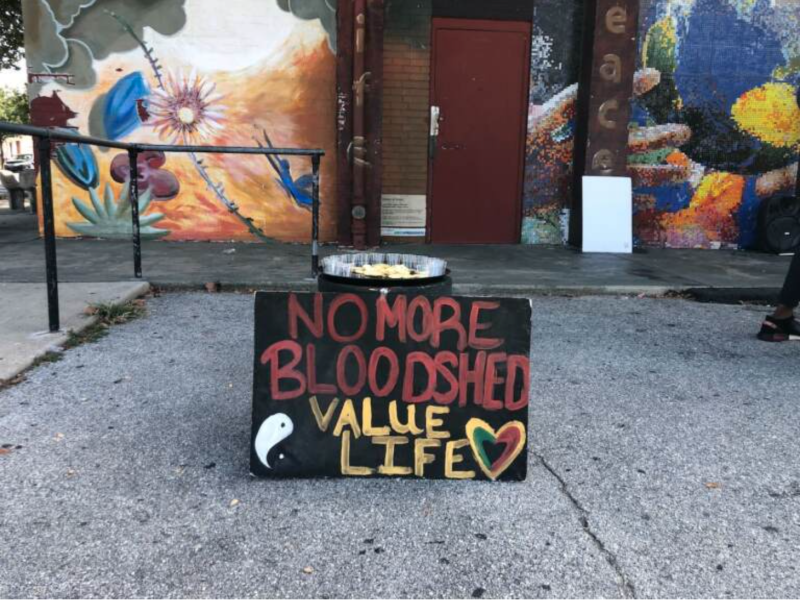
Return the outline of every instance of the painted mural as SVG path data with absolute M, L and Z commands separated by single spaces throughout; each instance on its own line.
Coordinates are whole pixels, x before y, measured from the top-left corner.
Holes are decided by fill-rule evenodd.
M 637 244 L 694 248 L 748 248 L 756 242 L 759 206 L 765 199 L 793 191 L 800 140 L 800 113 L 794 97 L 800 78 L 800 3 L 793 0 L 643 0 L 640 36 L 640 57 L 635 79 L 629 169 L 635 185 L 634 230 Z M 535 4 L 530 107 L 522 240 L 526 243 L 561 243 L 567 233 L 571 189 L 574 122 L 577 87 L 581 21 L 579 4 L 543 0 Z
M 334 0 L 227 0 L 223 19 L 216 0 L 23 0 L 33 121 L 37 124 L 62 127 L 108 139 L 146 143 L 294 147 L 323 147 L 329 155 L 322 163 L 321 238 L 335 238 L 334 175 L 336 22 Z M 142 238 L 178 240 L 308 240 L 310 236 L 311 175 L 308 158 L 179 154 L 143 152 L 138 161 Z M 54 192 L 57 235 L 117 238 L 132 235 L 127 185 L 131 174 L 126 153 L 66 143 L 55 150 Z
M 582 19 L 582 2 L 575 0 L 542 0 L 534 3 L 529 112 L 523 206 L 522 242 L 530 244 L 561 244 L 565 242 L 569 221 L 569 207 L 572 183 L 572 165 L 580 53 L 575 50 L 580 47 Z
M 631 137 L 630 171 L 635 183 L 634 230 L 640 244 L 693 248 L 750 247 L 756 240 L 759 205 L 767 198 L 792 191 L 797 171 L 797 154 L 800 149 L 800 113 L 794 97 L 800 78 L 800 4 L 794 0 L 651 0 L 643 4 L 640 41 L 642 70 L 652 83 L 635 101 Z

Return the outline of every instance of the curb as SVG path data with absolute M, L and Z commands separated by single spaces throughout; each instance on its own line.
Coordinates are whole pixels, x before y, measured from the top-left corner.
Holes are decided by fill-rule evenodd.
M 780 288 L 741 288 L 728 287 L 724 288 L 690 288 L 682 291 L 693 300 L 702 303 L 725 304 L 730 304 L 735 305 L 744 303 L 748 303 L 773 306 L 780 292 Z
M 496 285 L 488 286 L 483 284 L 453 283 L 453 292 L 458 295 L 499 296 L 508 296 L 517 297 L 550 295 L 561 296 L 596 295 L 638 295 L 659 296 L 674 292 L 682 292 L 690 288 L 686 286 L 645 285 L 641 286 L 608 285 L 604 286 L 569 285 Z M 317 283 L 309 278 L 292 282 L 218 282 L 222 292 L 248 292 L 254 290 L 276 292 L 310 292 L 317 291 Z M 204 283 L 196 283 L 166 282 L 152 281 L 152 286 L 164 292 L 185 292 L 206 291 Z
M 98 317 L 94 315 L 89 315 L 78 327 L 73 327 L 67 330 L 61 330 L 54 336 L 51 344 L 41 350 L 34 353 L 29 360 L 25 360 L 18 368 L 7 377 L 0 380 L 0 390 L 7 385 L 21 374 L 30 369 L 36 362 L 40 358 L 50 352 L 63 352 L 62 346 L 67 340 L 70 333 L 79 334 L 93 325 L 98 321 Z M 147 282 L 141 282 L 129 291 L 116 300 L 111 303 L 115 305 L 124 304 L 132 301 L 147 294 L 152 286 Z
M 492 285 L 468 283 L 453 283 L 454 295 L 526 297 L 547 296 L 636 296 L 659 297 L 674 295 L 681 295 L 698 302 L 721 304 L 738 304 L 745 303 L 772 304 L 780 291 L 778 287 L 720 287 L 689 285 Z M 290 282 L 219 282 L 221 292 L 248 293 L 255 290 L 274 292 L 317 292 L 316 282 L 310 278 Z M 205 283 L 184 282 L 166 282 L 152 281 L 152 286 L 164 292 L 206 292 Z

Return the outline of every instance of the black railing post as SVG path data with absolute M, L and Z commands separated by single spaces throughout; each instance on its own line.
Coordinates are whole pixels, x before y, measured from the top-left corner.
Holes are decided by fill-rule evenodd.
M 54 212 L 51 175 L 51 155 L 54 142 L 73 144 L 84 144 L 127 151 L 129 163 L 129 197 L 131 212 L 135 278 L 142 278 L 141 227 L 139 209 L 138 154 L 148 151 L 190 153 L 281 156 L 309 156 L 312 164 L 312 276 L 317 277 L 320 270 L 319 247 L 320 191 L 320 165 L 324 151 L 316 149 L 261 147 L 199 146 L 128 143 L 81 135 L 67 130 L 21 125 L 0 121 L 0 132 L 36 138 L 40 172 L 46 260 L 46 268 L 49 320 L 51 332 L 60 329 Z
M 136 278 L 142 278 L 141 242 L 140 231 L 139 204 L 138 173 L 138 150 L 134 147 L 128 149 L 129 165 L 129 199 L 131 207 L 132 225 L 132 237 L 134 257 L 134 274 Z
M 320 201 L 319 197 L 320 175 L 319 171 L 320 167 L 320 156 L 314 153 L 311 158 L 312 162 L 312 275 L 315 279 L 319 273 L 319 207 Z
M 57 332 L 60 328 L 57 265 L 54 215 L 51 176 L 51 140 L 47 137 L 39 137 L 38 142 L 38 153 L 41 183 L 45 250 L 49 328 L 50 332 Z

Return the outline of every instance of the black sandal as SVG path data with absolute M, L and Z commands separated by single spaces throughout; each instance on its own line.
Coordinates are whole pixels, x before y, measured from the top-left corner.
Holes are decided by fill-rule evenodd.
M 770 342 L 800 341 L 800 323 L 792 317 L 784 319 L 777 319 L 771 316 L 767 316 L 763 322 L 760 330 L 757 336 L 759 340 Z

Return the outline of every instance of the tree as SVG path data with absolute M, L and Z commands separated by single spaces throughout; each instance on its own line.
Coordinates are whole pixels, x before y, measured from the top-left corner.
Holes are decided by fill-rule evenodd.
M 17 64 L 24 54 L 24 39 L 21 0 L 0 0 L 0 69 L 19 69 Z
M 27 124 L 29 120 L 29 106 L 27 92 L 4 88 L 0 88 L 0 121 L 5 121 L 20 124 Z M 5 164 L 5 159 L 3 145 L 5 139 L 12 136 L 8 134 L 0 133 L 0 163 Z

